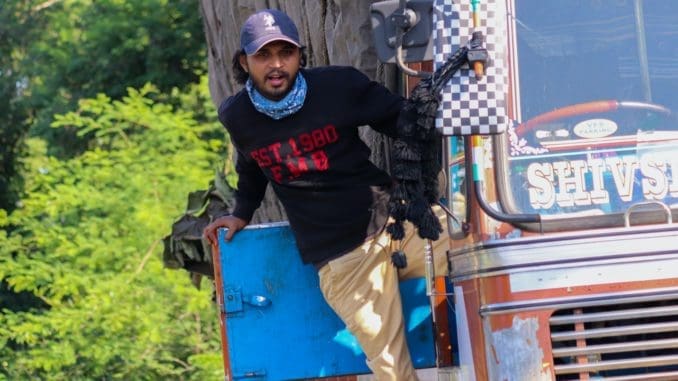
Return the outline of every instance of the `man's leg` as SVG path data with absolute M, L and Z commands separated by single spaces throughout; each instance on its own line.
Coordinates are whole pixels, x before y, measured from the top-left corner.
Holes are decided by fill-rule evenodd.
M 382 233 L 353 251 L 330 262 L 319 270 L 320 287 L 328 303 L 341 318 L 357 339 L 368 359 L 368 365 L 378 380 L 387 380 L 408 381 L 417 380 L 406 343 L 401 299 L 398 284 L 398 274 L 396 268 L 390 263 L 390 238 L 387 233 Z

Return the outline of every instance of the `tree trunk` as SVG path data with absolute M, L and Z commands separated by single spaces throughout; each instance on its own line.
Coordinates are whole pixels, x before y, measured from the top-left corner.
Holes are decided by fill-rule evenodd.
M 393 65 L 383 65 L 377 59 L 372 37 L 369 10 L 371 0 L 200 0 L 200 6 L 204 24 L 208 50 L 209 85 L 213 101 L 218 106 L 222 100 L 240 90 L 240 86 L 235 82 L 231 68 L 233 54 L 239 49 L 240 27 L 249 15 L 258 10 L 268 8 L 275 8 L 286 12 L 295 22 L 299 30 L 301 41 L 307 48 L 308 67 L 331 65 L 348 65 L 356 67 L 372 79 L 384 84 L 392 90 L 397 88 L 398 76 L 397 71 Z M 284 210 L 271 192 L 270 186 L 262 206 L 256 213 L 252 222 L 271 222 L 285 219 Z M 386 168 L 386 141 L 381 135 L 367 128 L 362 128 L 361 135 L 372 149 L 372 160 L 382 168 Z

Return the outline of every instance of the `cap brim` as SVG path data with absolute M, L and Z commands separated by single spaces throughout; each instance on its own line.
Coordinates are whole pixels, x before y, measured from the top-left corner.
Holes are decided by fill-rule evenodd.
M 296 41 L 286 36 L 282 35 L 269 35 L 260 38 L 245 46 L 244 50 L 247 55 L 251 55 L 255 53 L 267 44 L 276 41 L 285 41 L 290 43 L 298 47 L 302 46 Z

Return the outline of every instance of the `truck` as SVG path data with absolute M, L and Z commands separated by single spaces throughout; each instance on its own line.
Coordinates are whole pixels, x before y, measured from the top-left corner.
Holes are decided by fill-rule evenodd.
M 678 110 L 678 2 L 671 0 L 581 0 L 559 1 L 527 0 L 390 0 L 371 4 L 373 32 L 379 59 L 400 66 L 403 95 L 438 67 L 475 32 L 482 32 L 488 57 L 483 68 L 463 66 L 442 91 L 436 125 L 444 150 L 443 161 L 447 182 L 442 202 L 448 209 L 448 272 L 401 283 L 408 341 L 414 364 L 423 380 L 559 381 L 572 380 L 678 380 L 678 224 L 678 119 L 673 109 Z M 321 298 L 314 267 L 301 265 L 287 223 L 251 225 L 226 243 L 223 230 L 213 257 L 226 380 L 272 380 L 307 379 L 370 380 L 363 353 L 350 333 Z

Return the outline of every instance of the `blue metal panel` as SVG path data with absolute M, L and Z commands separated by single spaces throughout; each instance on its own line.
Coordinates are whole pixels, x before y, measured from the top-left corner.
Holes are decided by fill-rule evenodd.
M 284 380 L 368 373 L 365 357 L 355 339 L 323 299 L 318 284 L 317 272 L 313 266 L 302 264 L 288 224 L 270 224 L 249 227 L 235 235 L 231 242 L 225 242 L 223 230 L 219 235 L 220 256 L 217 265 L 221 267 L 223 282 L 216 287 L 222 287 L 227 314 L 226 323 L 231 370 L 233 379 Z M 408 342 L 415 368 L 435 367 L 435 357 L 431 313 L 423 279 L 415 279 L 401 283 Z

